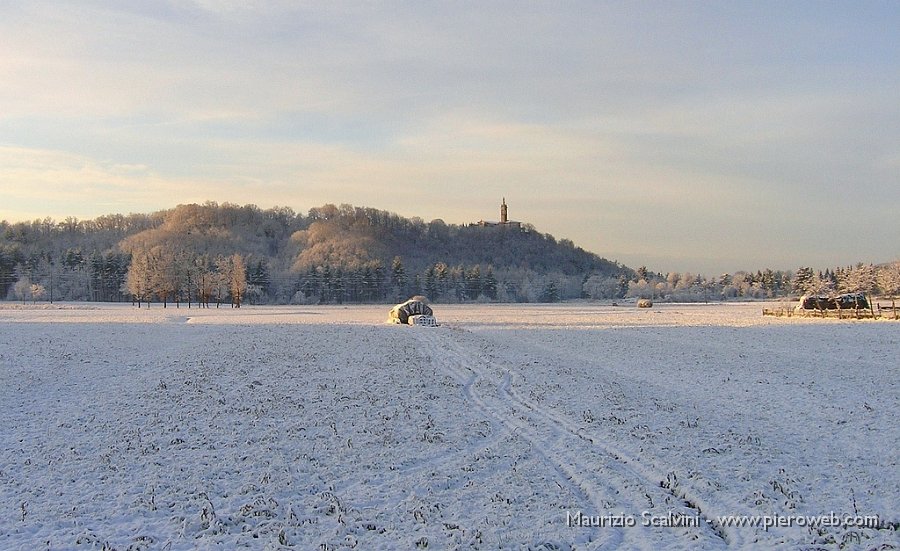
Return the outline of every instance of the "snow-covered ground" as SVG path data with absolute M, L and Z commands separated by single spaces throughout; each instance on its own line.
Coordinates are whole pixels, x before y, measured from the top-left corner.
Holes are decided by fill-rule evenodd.
M 241 309 L 133 308 L 129 305 L 24 306 L 0 303 L 0 548 L 5 549 L 438 549 L 724 549 L 729 548 L 900 549 L 900 323 L 881 321 L 850 321 L 761 317 L 762 304 L 664 305 L 648 310 L 587 304 L 434 306 L 441 328 L 385 326 L 388 307 L 245 307 Z M 858 527 L 842 521 L 877 514 L 880 528 Z M 730 526 L 731 520 L 795 526 Z

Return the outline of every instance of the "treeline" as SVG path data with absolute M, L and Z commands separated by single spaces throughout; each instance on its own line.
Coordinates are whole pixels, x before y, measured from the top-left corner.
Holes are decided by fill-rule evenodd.
M 48 218 L 25 223 L 0 222 L 0 297 L 25 300 L 32 299 L 110 301 L 215 302 L 302 303 L 380 302 L 424 293 L 436 301 L 551 301 L 584 296 L 583 282 L 591 277 L 613 278 L 630 277 L 633 271 L 576 247 L 572 242 L 537 232 L 533 227 L 482 227 L 406 218 L 390 212 L 347 205 L 312 208 L 305 216 L 285 207 L 263 210 L 253 205 L 240 205 L 210 203 L 185 205 L 151 214 L 111 215 L 84 222 L 70 217 L 60 223 Z
M 20 293 L 26 283 L 44 287 L 48 298 L 99 301 L 125 300 L 121 286 L 130 263 L 130 256 L 118 250 L 117 245 L 125 236 L 143 231 L 161 223 L 162 216 L 158 213 L 154 215 L 139 214 L 102 216 L 92 220 L 80 220 L 70 217 L 60 222 L 47 218 L 28 222 L 11 224 L 4 221 L 0 222 L 0 298 L 11 296 L 14 285 L 19 282 Z
M 897 294 L 897 263 L 881 266 L 862 264 L 816 272 L 805 266 L 793 271 L 760 270 L 709 277 L 691 273 L 652 273 L 644 266 L 635 271 L 578 248 L 570 241 L 540 233 L 526 223 L 521 228 L 447 224 L 440 220 L 425 221 L 371 208 L 327 205 L 311 209 L 305 216 L 285 207 L 262 210 L 256 206 L 209 203 L 192 204 L 150 214 L 108 215 L 90 221 L 68 218 L 60 222 L 47 218 L 23 223 L 0 222 L 0 297 L 23 300 L 63 300 L 198 303 L 343 303 L 396 301 L 421 293 L 438 302 L 496 301 L 509 302 L 550 302 L 572 298 L 619 299 L 628 297 L 677 302 L 713 301 L 735 299 L 773 299 L 804 294 L 825 295 L 848 292 Z
M 232 307 L 239 308 L 248 293 L 259 292 L 258 288 L 247 281 L 247 268 L 241 255 L 235 254 L 228 257 L 219 256 L 212 262 L 208 256 L 200 256 L 184 252 L 176 253 L 170 248 L 158 246 L 148 251 L 141 250 L 133 256 L 124 284 L 126 291 L 139 308 L 143 301 L 149 306 L 154 298 L 162 303 L 165 308 L 170 300 L 178 306 L 185 300 L 190 308 L 192 301 L 203 307 L 208 307 L 213 299 L 218 307 L 228 298 Z
M 401 258 L 396 256 L 388 271 L 379 260 L 353 268 L 310 267 L 307 272 L 301 275 L 299 288 L 292 301 L 296 303 L 342 303 L 346 302 L 401 301 L 410 296 L 424 295 L 436 302 L 448 303 L 471 302 L 551 302 L 582 296 L 579 276 L 532 274 L 518 277 L 514 270 L 507 270 L 507 279 L 499 280 L 492 265 L 450 266 L 443 262 L 428 266 L 422 273 L 407 273 Z
M 713 278 L 708 278 L 698 274 L 671 272 L 667 274 L 650 273 L 645 266 L 637 269 L 633 278 L 627 282 L 591 277 L 585 283 L 585 294 L 592 298 L 644 298 L 661 301 L 682 302 L 702 302 L 735 299 L 776 299 L 804 295 L 832 296 L 846 293 L 879 294 L 892 298 L 900 293 L 900 261 L 877 266 L 863 263 L 816 272 L 808 267 L 801 267 L 795 271 L 758 270 L 754 273 L 742 271 Z

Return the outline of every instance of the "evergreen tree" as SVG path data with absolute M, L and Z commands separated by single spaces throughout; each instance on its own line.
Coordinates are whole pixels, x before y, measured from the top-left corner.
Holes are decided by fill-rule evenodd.
M 469 300 L 476 300 L 480 295 L 482 291 L 482 285 L 480 267 L 477 265 L 464 272 L 465 297 Z
M 308 299 L 316 295 L 321 293 L 321 288 L 316 268 L 310 266 L 304 276 L 301 276 L 298 287 L 298 291 L 302 293 L 304 299 Z
M 424 281 L 424 289 L 426 296 L 433 300 L 437 295 L 437 280 L 434 265 L 430 265 L 426 271 Z
M 396 300 L 401 301 L 408 295 L 407 283 L 407 279 L 402 260 L 399 256 L 395 256 L 392 262 L 391 271 L 391 286 Z
M 375 298 L 379 300 L 384 299 L 387 293 L 385 287 L 385 281 L 386 277 L 385 268 L 379 259 L 378 260 L 373 261 L 373 272 L 374 280 L 377 286 Z
M 810 294 L 813 287 L 816 282 L 816 276 L 812 269 L 808 267 L 800 267 L 795 273 L 792 284 L 794 291 L 799 294 Z
M 776 290 L 776 282 L 775 273 L 771 269 L 767 269 L 760 274 L 759 280 L 763 289 L 765 289 L 770 297 L 773 296 Z
M 271 276 L 267 264 L 264 260 L 260 259 L 255 264 L 251 270 L 248 279 L 249 284 L 258 287 L 263 294 L 267 294 L 271 285 Z
M 546 302 L 551 303 L 559 301 L 559 291 L 557 285 L 554 281 L 550 281 L 544 288 L 541 294 L 540 299 L 541 302 Z
M 450 270 L 450 282 L 453 293 L 453 299 L 458 302 L 464 302 L 466 299 L 466 292 L 465 269 L 463 265 L 456 266 Z
M 423 290 L 422 283 L 422 279 L 420 274 L 415 274 L 413 281 L 411 292 L 412 295 L 415 296 L 421 295 Z
M 6 297 L 10 289 L 16 281 L 14 276 L 15 272 L 15 268 L 18 263 L 15 249 L 11 246 L 0 246 L 0 299 Z
M 646 266 L 640 266 L 636 271 L 636 277 L 635 281 L 645 280 L 649 282 L 649 272 Z
M 361 279 L 361 296 L 364 301 L 373 301 L 377 295 L 377 286 L 371 264 L 367 264 L 363 267 Z
M 437 284 L 437 291 L 436 296 L 439 297 L 446 295 L 450 288 L 450 271 L 448 266 L 442 262 L 438 262 L 434 267 Z
M 338 266 L 334 271 L 332 278 L 332 284 L 334 300 L 339 304 L 343 304 L 345 300 L 345 275 L 342 267 Z
M 320 292 L 320 303 L 330 303 L 333 299 L 332 279 L 332 275 L 330 266 L 326 264 L 317 270 L 317 275 L 321 291 Z
M 621 299 L 626 297 L 628 292 L 629 286 L 629 281 L 626 275 L 623 274 L 619 276 L 618 283 L 617 294 L 615 298 Z
M 482 290 L 485 296 L 491 300 L 497 300 L 497 287 L 498 283 L 494 274 L 492 266 L 489 265 L 485 275 Z

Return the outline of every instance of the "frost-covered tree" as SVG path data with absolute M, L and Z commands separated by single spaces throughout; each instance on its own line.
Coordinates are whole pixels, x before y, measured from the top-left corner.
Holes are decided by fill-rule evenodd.
M 206 255 L 195 257 L 190 272 L 195 293 L 199 307 L 208 308 L 216 286 L 216 276 L 211 267 L 209 259 Z
M 177 278 L 176 259 L 175 255 L 169 248 L 161 246 L 154 246 L 149 255 L 150 263 L 149 269 L 150 271 L 150 286 L 153 292 L 163 304 L 166 309 L 169 298 L 175 296 L 179 286 Z
M 550 280 L 545 286 L 541 293 L 540 298 L 540 302 L 545 302 L 549 303 L 558 302 L 560 298 L 559 295 L 559 291 L 556 282 Z
M 428 297 L 433 299 L 437 297 L 437 282 L 435 272 L 434 265 L 430 265 L 427 269 L 425 273 L 424 280 L 424 292 Z
M 476 300 L 481 295 L 483 286 L 480 268 L 481 267 L 477 265 L 463 272 L 464 285 L 464 295 L 467 300 Z
M 496 300 L 498 295 L 498 282 L 494 274 L 492 266 L 488 266 L 484 279 L 482 290 L 485 296 L 486 297 L 491 300 Z
M 794 276 L 792 285 L 795 292 L 799 294 L 816 294 L 813 288 L 817 287 L 820 283 L 817 279 L 815 272 L 809 267 L 799 267 Z
M 877 270 L 876 278 L 880 292 L 891 299 L 891 303 L 893 312 L 894 319 L 898 319 L 898 314 L 896 304 L 896 298 L 900 293 L 900 260 L 892 263 L 882 266 Z
M 606 277 L 596 274 L 589 277 L 583 284 L 583 292 L 589 298 L 597 300 L 602 299 L 610 299 L 621 298 L 620 293 L 621 288 L 619 279 L 610 277 Z
M 679 284 L 682 278 L 681 274 L 674 272 L 669 272 L 666 277 L 666 281 L 670 288 L 674 290 Z
M 639 280 L 649 281 L 649 269 L 645 266 L 640 266 L 635 273 L 635 281 L 641 281 Z
M 231 271 L 230 278 L 230 291 L 232 298 L 232 305 L 236 308 L 240 308 L 247 289 L 246 267 L 243 257 L 239 254 L 235 254 L 230 257 L 230 267 Z
M 153 279 L 150 253 L 143 251 L 135 251 L 132 255 L 132 260 L 125 279 L 125 291 L 131 295 L 134 302 L 136 302 L 139 308 L 142 302 L 146 302 L 149 308 L 152 292 Z
M 405 300 L 407 293 L 407 275 L 402 260 L 400 256 L 395 256 L 392 261 L 391 266 L 391 275 L 390 277 L 391 285 L 395 300 L 400 301 Z
M 617 292 L 614 298 L 623 298 L 627 297 L 629 280 L 625 274 L 621 274 L 618 279 L 618 287 Z
M 33 303 L 40 299 L 44 297 L 46 293 L 46 288 L 42 285 L 38 283 L 32 283 L 30 290 L 31 298 Z
M 637 281 L 630 281 L 628 289 L 627 296 L 633 298 L 642 298 L 653 299 L 654 291 L 646 279 L 640 279 Z
M 874 316 L 874 310 L 872 304 L 871 295 L 877 287 L 877 273 L 875 267 L 870 264 L 859 263 L 855 266 L 843 272 L 842 276 L 838 281 L 838 288 L 840 292 L 846 293 L 861 294 L 867 297 L 871 309 Z M 855 301 L 857 313 L 858 314 L 860 301 Z
M 815 296 L 822 296 L 833 297 L 835 293 L 835 288 L 834 283 L 831 278 L 820 272 L 814 275 L 812 280 L 807 284 L 806 291 L 807 294 Z M 821 310 L 822 301 L 819 302 Z
M 262 260 L 257 260 L 256 263 L 249 272 L 248 284 L 258 288 L 258 294 L 261 296 L 268 292 L 268 290 L 272 282 L 269 269 L 266 262 Z
M 31 298 L 32 282 L 27 276 L 23 276 L 13 285 L 13 295 L 24 303 Z
M 838 279 L 838 287 L 840 292 L 851 293 L 862 293 L 869 294 L 877 287 L 876 274 L 876 270 L 873 265 L 860 263 L 853 267 L 840 271 L 841 275 Z
M 758 272 L 758 280 L 761 287 L 766 293 L 766 296 L 770 298 L 774 296 L 778 288 L 776 274 L 773 270 L 767 268 L 764 272 Z
M 434 269 L 436 281 L 436 286 L 437 292 L 435 297 L 440 297 L 448 293 L 448 289 L 450 281 L 450 270 L 447 264 L 443 262 L 439 262 L 434 265 Z
M 217 309 L 229 294 L 233 277 L 233 266 L 232 258 L 219 255 L 215 261 L 215 272 L 211 275 L 216 301 Z

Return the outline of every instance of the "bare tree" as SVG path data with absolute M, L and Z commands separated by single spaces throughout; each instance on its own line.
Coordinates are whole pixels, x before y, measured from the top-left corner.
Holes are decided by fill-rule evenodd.
M 170 276 L 172 283 L 172 296 L 177 308 L 180 308 L 180 303 L 185 294 L 188 301 L 188 307 L 190 307 L 190 272 L 185 252 L 183 250 L 177 253 L 172 252 L 172 256 L 173 260 L 170 269 Z
M 175 278 L 175 257 L 171 250 L 162 246 L 156 246 L 151 251 L 150 257 L 152 264 L 150 267 L 150 275 L 151 289 L 163 304 L 166 309 L 169 297 L 174 297 L 178 285 Z
M 235 254 L 230 257 L 231 270 L 230 289 L 232 300 L 232 305 L 236 308 L 240 308 L 244 295 L 247 289 L 246 267 L 243 258 L 240 254 Z
M 207 256 L 199 256 L 194 260 L 193 273 L 193 278 L 197 296 L 198 303 L 198 307 L 208 308 L 211 297 L 215 288 L 215 278 L 210 269 Z
M 13 291 L 14 295 L 25 304 L 28 299 L 31 298 L 32 281 L 27 276 L 23 276 L 14 284 Z
M 216 271 L 213 275 L 213 280 L 216 298 L 217 309 L 228 294 L 231 286 L 231 282 L 233 275 L 233 265 L 230 257 L 218 256 L 215 261 Z
M 31 298 L 33 303 L 36 303 L 37 300 L 41 298 L 46 294 L 46 290 L 44 286 L 38 283 L 32 283 L 30 288 Z
M 132 261 L 127 273 L 125 283 L 125 291 L 132 295 L 134 301 L 136 301 L 139 309 L 142 301 L 146 301 L 149 308 L 152 289 L 151 268 L 151 260 L 149 254 L 144 251 L 137 251 L 132 254 Z

